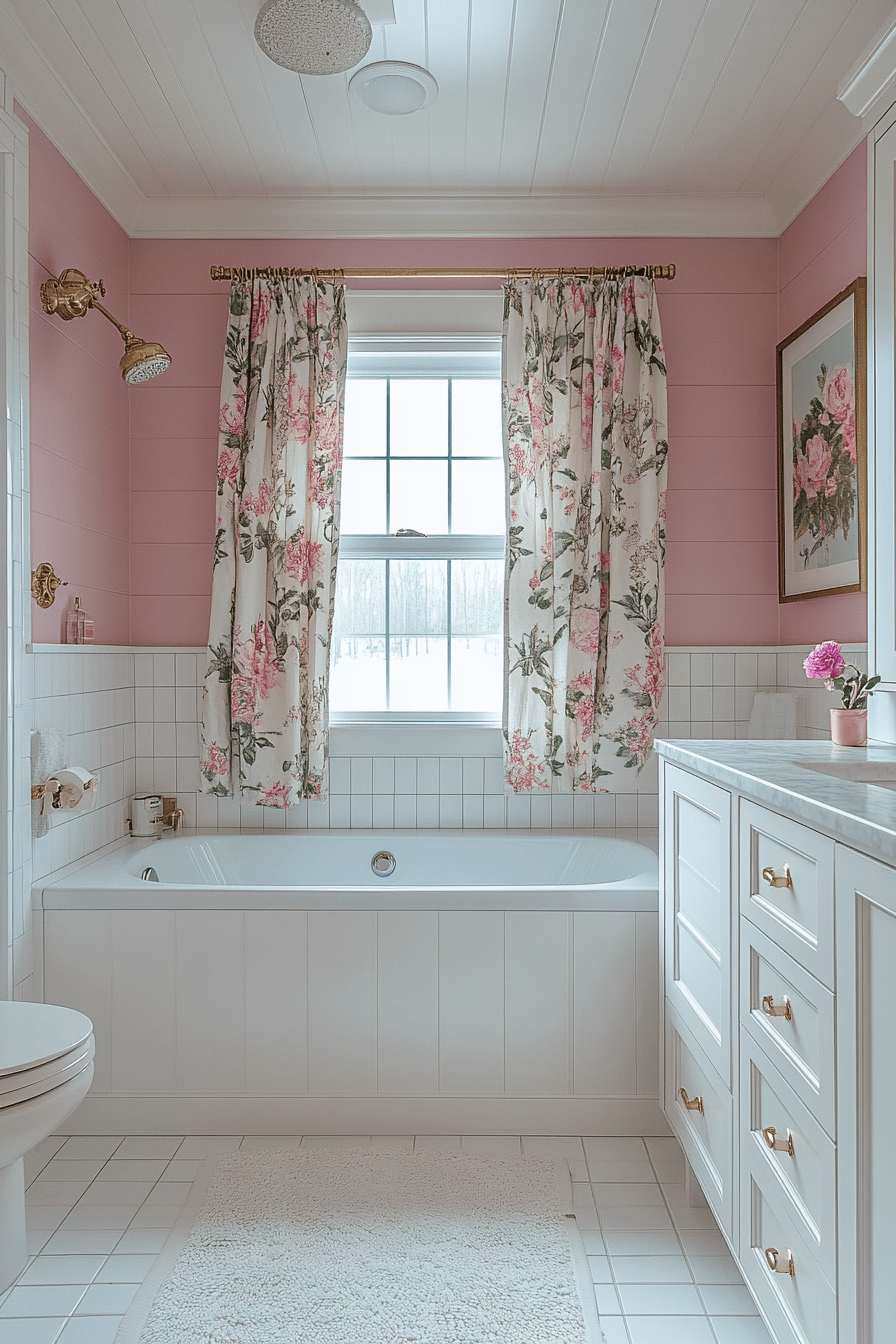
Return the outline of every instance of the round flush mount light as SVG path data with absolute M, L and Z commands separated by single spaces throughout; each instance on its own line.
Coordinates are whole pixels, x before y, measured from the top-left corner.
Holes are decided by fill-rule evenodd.
M 258 12 L 254 30 L 256 41 L 263 52 L 278 65 L 300 74 L 329 75 L 349 69 L 365 57 L 372 41 L 372 29 L 365 13 L 355 0 L 268 0 Z
M 371 111 L 390 116 L 402 116 L 418 111 L 432 103 L 438 94 L 438 86 L 434 77 L 420 66 L 400 61 L 382 61 L 370 64 L 357 71 L 349 80 L 349 88 L 356 98 Z

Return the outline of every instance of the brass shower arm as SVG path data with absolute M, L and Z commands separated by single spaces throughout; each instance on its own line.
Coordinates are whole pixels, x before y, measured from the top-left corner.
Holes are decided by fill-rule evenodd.
M 97 301 L 95 297 L 90 297 L 89 306 L 96 309 L 102 313 L 111 323 L 117 327 L 123 338 L 126 341 L 133 338 L 133 333 L 122 324 L 101 304 Z
M 117 328 L 125 343 L 125 352 L 120 362 L 123 379 L 130 384 L 146 381 L 165 371 L 171 363 L 171 358 L 161 345 L 141 340 L 115 318 L 98 300 L 97 295 L 106 296 L 103 280 L 92 282 L 76 268 L 66 268 L 58 277 L 49 279 L 41 285 L 41 300 L 45 313 L 54 314 L 66 321 L 85 316 L 91 307 L 97 309 Z

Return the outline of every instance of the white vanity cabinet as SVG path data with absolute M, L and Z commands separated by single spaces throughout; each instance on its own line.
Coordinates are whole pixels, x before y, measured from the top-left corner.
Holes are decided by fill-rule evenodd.
M 849 845 L 837 836 L 836 815 L 819 807 L 818 828 L 769 805 L 752 769 L 723 786 L 724 771 L 691 769 L 661 758 L 664 1016 L 662 1104 L 777 1344 L 891 1344 L 896 1330 L 896 866 L 854 848 L 856 827 L 845 827 Z M 710 760 L 713 743 L 701 744 Z

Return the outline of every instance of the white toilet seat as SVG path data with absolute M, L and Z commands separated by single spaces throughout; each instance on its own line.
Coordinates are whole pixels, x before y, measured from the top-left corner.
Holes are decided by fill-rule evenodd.
M 0 1002 L 0 1111 L 50 1091 L 68 1081 L 90 1066 L 94 1053 L 93 1025 L 86 1016 L 74 1010 L 54 1005 L 8 1002 Z

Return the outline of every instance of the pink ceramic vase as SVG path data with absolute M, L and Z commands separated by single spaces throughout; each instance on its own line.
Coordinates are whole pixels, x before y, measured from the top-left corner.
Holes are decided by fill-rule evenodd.
M 831 742 L 836 745 L 857 747 L 867 745 L 867 709 L 830 708 Z

